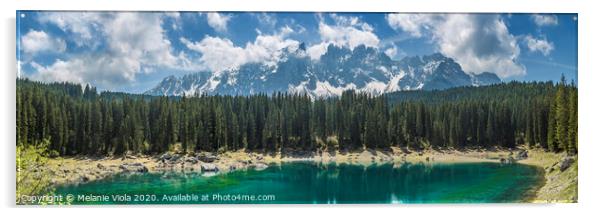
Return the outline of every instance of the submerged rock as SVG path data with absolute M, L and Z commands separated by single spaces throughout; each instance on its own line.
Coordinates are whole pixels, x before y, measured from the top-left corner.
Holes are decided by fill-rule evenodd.
M 508 156 L 507 158 L 502 157 L 501 159 L 500 157 L 500 163 L 505 164 L 511 164 L 516 162 L 516 161 L 512 156 Z

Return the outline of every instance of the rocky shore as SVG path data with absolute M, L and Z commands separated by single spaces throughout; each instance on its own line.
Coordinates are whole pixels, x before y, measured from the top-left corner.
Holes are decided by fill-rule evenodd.
M 528 202 L 548 202 L 552 200 L 558 202 L 576 202 L 577 160 L 576 156 L 568 156 L 536 150 L 514 149 L 466 150 L 460 151 L 454 150 L 403 151 L 398 148 L 392 148 L 391 151 L 380 151 L 368 150 L 357 152 L 298 152 L 293 155 L 269 154 L 242 151 L 228 152 L 219 155 L 207 152 L 201 152 L 193 154 L 181 154 L 168 152 L 163 154 L 151 156 L 145 155 L 127 155 L 119 157 L 106 157 L 102 158 L 82 157 L 58 158 L 51 160 L 48 166 L 51 171 L 54 184 L 77 184 L 104 178 L 118 173 L 133 174 L 151 172 L 199 172 L 210 175 L 225 173 L 236 170 L 247 169 L 265 170 L 270 164 L 297 161 L 309 161 L 327 163 L 344 163 L 369 165 L 376 163 L 445 163 L 478 162 L 521 163 L 541 167 L 545 175 L 544 183 L 533 191 L 534 196 L 529 198 Z
M 87 157 L 73 157 L 52 159 L 49 165 L 55 184 L 81 183 L 103 178 L 119 173 L 173 172 L 206 172 L 223 173 L 231 171 L 250 168 L 259 170 L 267 168 L 270 164 L 275 163 L 298 161 L 308 161 L 328 163 L 347 163 L 367 165 L 377 163 L 405 163 L 432 162 L 445 163 L 468 162 L 481 162 L 485 161 L 494 162 L 499 161 L 506 163 L 514 162 L 516 159 L 507 158 L 508 152 L 500 151 L 459 151 L 452 150 L 438 151 L 403 152 L 398 148 L 394 148 L 388 152 L 369 150 L 358 152 L 323 152 L 319 153 L 313 152 L 299 152 L 290 155 L 272 154 L 265 154 L 241 151 L 223 153 L 218 155 L 213 153 L 203 152 L 192 154 L 181 154 L 168 152 L 163 154 L 151 156 L 145 155 L 127 155 L 119 157 L 105 157 L 101 158 Z
M 55 185 L 64 184 L 77 184 L 104 178 L 119 173 L 131 174 L 153 172 L 193 172 L 216 173 L 223 173 L 235 170 L 252 168 L 259 170 L 267 168 L 269 163 L 281 162 L 281 159 L 256 153 L 250 153 L 239 151 L 217 155 L 212 153 L 204 152 L 193 154 L 178 154 L 169 152 L 164 154 L 151 156 L 145 155 L 128 155 L 120 157 L 105 157 L 101 158 L 87 157 L 79 157 L 57 158 L 51 160 L 48 165 L 52 175 L 51 179 Z

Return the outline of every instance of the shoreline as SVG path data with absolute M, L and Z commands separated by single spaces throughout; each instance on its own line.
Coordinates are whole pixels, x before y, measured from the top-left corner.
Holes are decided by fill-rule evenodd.
M 406 163 L 459 163 L 482 162 L 497 162 L 513 156 L 517 156 L 519 151 L 527 151 L 528 157 L 514 161 L 517 163 L 539 167 L 543 173 L 542 182 L 529 191 L 529 196 L 525 198 L 525 202 L 534 203 L 571 203 L 577 201 L 576 186 L 577 176 L 576 171 L 578 163 L 574 163 L 563 173 L 557 168 L 565 156 L 536 149 L 526 150 L 520 149 L 508 150 L 504 149 L 484 150 L 430 150 L 419 152 L 405 152 L 393 147 L 391 151 L 366 150 L 358 152 L 343 153 L 337 152 L 333 154 L 326 152 L 292 156 L 283 156 L 279 154 L 270 154 L 244 151 L 228 152 L 217 155 L 206 153 L 199 153 L 188 155 L 169 153 L 158 155 L 128 155 L 120 157 L 88 157 L 82 156 L 51 159 L 48 165 L 52 175 L 53 185 L 72 184 L 78 184 L 101 179 L 120 173 L 167 172 L 171 171 L 180 172 L 212 172 L 216 174 L 221 174 L 236 170 L 247 169 L 266 169 L 270 164 L 300 161 L 306 161 L 326 163 L 370 165 L 374 164 L 391 163 L 397 164 Z

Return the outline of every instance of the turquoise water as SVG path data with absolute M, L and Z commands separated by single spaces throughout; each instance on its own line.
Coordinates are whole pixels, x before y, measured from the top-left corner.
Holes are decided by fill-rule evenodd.
M 501 202 L 520 202 L 526 198 L 531 190 L 540 184 L 542 178 L 540 170 L 536 167 L 518 164 L 504 165 L 497 163 L 465 163 L 447 164 L 429 163 L 393 165 L 389 164 L 367 166 L 340 164 L 325 164 L 305 162 L 295 162 L 272 166 L 262 171 L 248 169 L 212 176 L 204 176 L 199 173 L 173 173 L 122 174 L 104 179 L 77 185 L 67 185 L 56 188 L 56 192 L 65 196 L 71 195 L 74 204 L 182 204 L 215 203 L 229 204 L 238 203 L 264 204 L 273 203 L 293 203 L 297 204 L 318 203 L 478 203 Z M 101 198 L 97 195 L 107 195 Z

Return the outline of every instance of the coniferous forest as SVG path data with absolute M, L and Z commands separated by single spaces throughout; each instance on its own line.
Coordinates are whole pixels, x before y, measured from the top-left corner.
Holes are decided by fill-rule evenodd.
M 350 91 L 345 92 L 339 97 L 313 99 L 303 94 L 276 93 L 271 95 L 260 94 L 249 96 L 222 96 L 200 95 L 181 97 L 166 97 L 108 92 L 98 92 L 93 86 L 68 83 L 44 83 L 21 79 L 17 80 L 16 104 L 17 145 L 31 145 L 49 140 L 49 148 L 60 155 L 120 155 L 126 153 L 154 154 L 168 151 L 172 145 L 177 144 L 188 151 L 209 151 L 216 152 L 244 150 L 264 152 L 323 151 L 352 151 L 366 149 L 387 149 L 392 146 L 413 149 L 438 148 L 454 149 L 475 148 L 512 148 L 523 144 L 556 152 L 577 153 L 577 86 L 569 83 L 563 77 L 559 83 L 547 82 L 513 82 L 481 87 L 462 87 L 445 90 L 425 91 L 403 91 L 376 96 Z

